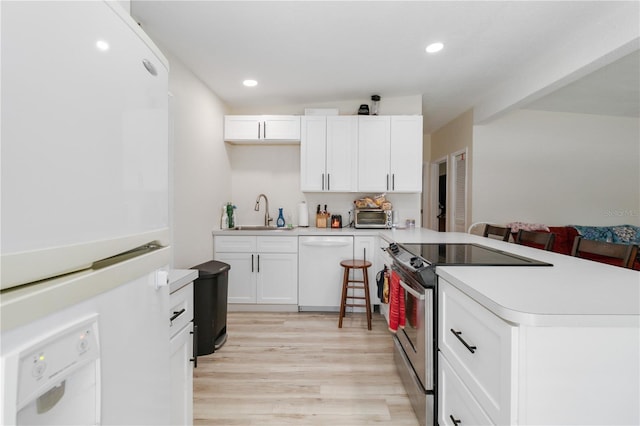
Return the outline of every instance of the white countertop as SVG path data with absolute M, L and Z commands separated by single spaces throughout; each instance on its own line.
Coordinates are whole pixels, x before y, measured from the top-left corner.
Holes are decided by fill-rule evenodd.
M 436 268 L 439 275 L 503 319 L 517 324 L 540 326 L 625 326 L 640 327 L 640 272 L 542 250 L 463 233 L 441 233 L 425 229 L 418 229 L 414 231 L 383 231 L 382 236 L 400 243 L 442 242 L 451 243 L 475 243 L 550 263 L 553 267 L 515 267 L 487 267 L 453 266 Z
M 517 324 L 537 326 L 623 326 L 640 327 L 640 272 L 573 257 L 464 233 L 438 232 L 423 228 L 382 230 L 344 228 L 340 229 L 328 229 L 309 227 L 283 231 L 214 231 L 213 235 L 289 235 L 293 236 L 310 235 L 379 235 L 387 240 L 402 243 L 475 243 L 550 263 L 552 267 L 531 266 L 493 267 L 450 266 L 437 268 L 438 274 L 469 296 L 503 319 Z
M 379 236 L 381 229 L 359 229 L 344 227 L 346 228 L 327 228 L 305 227 L 295 227 L 291 229 L 285 228 L 270 230 L 221 230 L 219 229 L 211 231 L 213 236 L 226 235 L 240 236 L 245 235 L 249 236 L 253 235 L 262 236 L 296 236 L 319 235 L 342 236 L 346 235 L 371 236 Z
M 169 270 L 169 283 L 170 293 L 173 293 L 197 279 L 199 274 L 198 270 L 190 269 L 185 270 L 179 269 Z

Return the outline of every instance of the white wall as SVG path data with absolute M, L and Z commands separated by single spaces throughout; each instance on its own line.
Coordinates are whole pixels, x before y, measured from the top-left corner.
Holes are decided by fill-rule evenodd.
M 169 86 L 171 94 L 170 101 L 170 147 L 172 159 L 171 216 L 172 226 L 173 268 L 188 268 L 213 259 L 213 243 L 211 231 L 219 226 L 221 205 L 231 199 L 231 169 L 226 147 L 223 141 L 223 119 L 225 112 L 225 106 L 216 95 L 212 92 L 177 59 L 164 50 L 170 62 Z
M 278 208 L 282 207 L 286 223 L 299 224 L 297 205 L 304 200 L 308 205 L 310 226 L 314 226 L 316 208 L 318 204 L 325 205 L 331 214 L 342 214 L 344 226 L 348 223 L 349 212 L 353 207 L 353 200 L 369 194 L 353 193 L 304 193 L 300 191 L 300 145 L 274 145 L 270 146 L 244 145 L 228 145 L 233 178 L 231 186 L 233 196 L 232 203 L 237 206 L 236 213 L 237 224 L 246 225 L 262 225 L 264 221 L 264 201 L 260 200 L 260 209 L 257 213 L 254 209 L 256 200 L 259 194 L 264 193 L 269 199 L 269 212 L 275 223 L 278 213 Z M 416 226 L 420 226 L 419 206 L 420 202 L 420 194 L 388 194 L 387 198 L 393 203 L 394 209 L 399 211 L 401 223 L 408 219 L 415 219 Z
M 237 224 L 246 225 L 262 225 L 264 221 L 265 209 L 264 201 L 261 200 L 260 209 L 257 213 L 254 209 L 256 200 L 259 194 L 263 193 L 268 197 L 270 214 L 273 220 L 274 227 L 279 207 L 283 207 L 286 221 L 297 224 L 297 206 L 305 197 L 300 191 L 300 152 L 299 145 L 276 145 L 268 146 L 246 145 L 228 145 L 230 156 L 233 180 L 231 184 L 232 202 L 237 206 L 236 213 Z
M 268 107 L 258 106 L 248 107 L 233 109 L 229 114 L 291 114 L 300 115 L 304 114 L 305 108 L 337 108 L 340 115 L 356 115 L 360 104 L 366 104 L 371 107 L 372 102 L 369 98 L 360 99 L 340 100 L 329 102 L 323 102 L 304 104 L 268 105 Z M 418 115 L 422 114 L 422 95 L 409 95 L 411 96 L 391 97 L 382 96 L 379 105 L 379 115 L 410 115 L 414 114 Z
M 487 124 L 473 126 L 473 222 L 486 221 L 500 223 L 519 221 L 559 225 L 575 224 L 588 225 L 640 224 L 640 119 L 630 118 L 520 110 Z

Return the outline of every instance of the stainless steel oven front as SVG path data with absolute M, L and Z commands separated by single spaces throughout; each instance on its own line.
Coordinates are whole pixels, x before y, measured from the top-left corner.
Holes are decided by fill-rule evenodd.
M 435 380 L 436 375 L 435 364 L 436 347 L 435 338 L 435 287 L 426 287 L 411 277 L 411 273 L 404 272 L 401 266 L 394 265 L 391 270 L 399 275 L 401 288 L 403 288 L 405 309 L 405 328 L 399 328 L 394 336 L 395 348 L 394 359 L 415 412 L 421 425 L 435 425 Z

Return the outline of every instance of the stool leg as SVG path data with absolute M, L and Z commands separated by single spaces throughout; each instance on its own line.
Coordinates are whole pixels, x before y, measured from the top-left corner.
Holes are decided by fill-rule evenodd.
M 372 330 L 372 317 L 370 301 L 369 283 L 368 278 L 368 268 L 364 267 L 363 270 L 363 276 L 364 286 L 366 310 L 367 322 L 368 330 Z
M 342 289 L 341 301 L 339 317 L 339 328 L 342 328 L 342 324 L 343 318 L 345 314 L 347 291 L 348 282 L 349 268 L 345 267 L 344 269 Z

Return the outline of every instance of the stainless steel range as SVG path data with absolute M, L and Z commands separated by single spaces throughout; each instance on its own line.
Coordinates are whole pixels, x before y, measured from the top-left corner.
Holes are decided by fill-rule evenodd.
M 405 324 L 404 328 L 399 328 L 394 335 L 395 350 L 394 355 L 395 362 L 417 417 L 421 425 L 437 425 L 437 276 L 435 272 L 436 266 L 552 266 L 551 264 L 475 244 L 401 244 L 391 243 L 386 251 L 393 258 L 392 273 L 397 274 L 404 296 Z

